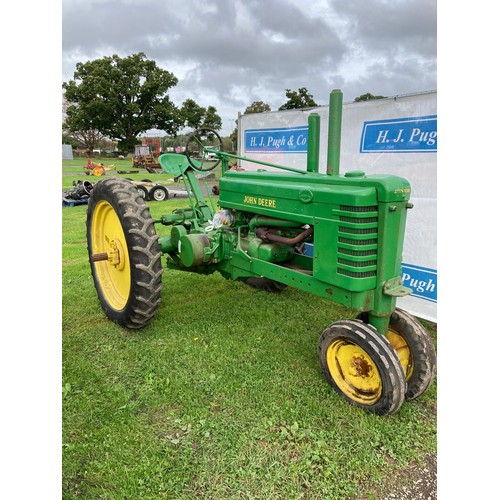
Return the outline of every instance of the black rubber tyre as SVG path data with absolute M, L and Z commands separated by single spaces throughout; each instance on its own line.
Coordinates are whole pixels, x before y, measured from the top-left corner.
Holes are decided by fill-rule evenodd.
M 168 191 L 165 187 L 161 186 L 155 186 L 150 190 L 149 195 L 149 199 L 153 201 L 162 201 L 167 200 L 169 196 Z
M 412 314 L 396 308 L 390 319 L 389 331 L 387 337 L 389 341 L 398 354 L 401 363 L 406 374 L 407 388 L 405 396 L 406 400 L 413 400 L 425 393 L 432 383 L 435 377 L 436 367 L 436 354 L 432 340 L 428 333 L 421 323 Z M 367 324 L 368 318 L 368 313 L 363 313 L 357 317 Z
M 212 129 L 203 127 L 196 130 L 190 134 L 187 140 L 185 152 L 189 163 L 195 170 L 203 172 L 209 171 L 218 166 L 221 160 L 217 159 L 214 161 L 207 158 L 208 151 L 204 148 L 209 148 L 214 151 L 223 151 L 222 139 L 216 131 Z
M 285 289 L 287 285 L 277 281 L 268 278 L 262 277 L 253 277 L 245 279 L 245 283 L 254 288 L 266 291 L 275 293 L 280 292 Z
M 405 375 L 396 353 L 385 337 L 379 334 L 374 327 L 355 320 L 342 320 L 332 324 L 323 332 L 318 345 L 318 354 L 322 370 L 327 381 L 335 390 L 339 394 L 352 404 L 365 410 L 380 415 L 386 415 L 396 412 L 404 401 L 406 389 Z
M 151 183 L 154 182 L 149 179 L 142 179 L 141 182 L 146 182 Z
M 89 199 L 87 214 L 87 244 L 92 275 L 99 300 L 107 317 L 121 326 L 134 329 L 143 327 L 154 317 L 161 298 L 162 276 L 161 253 L 155 228 L 148 206 L 137 189 L 131 182 L 118 178 L 109 178 L 96 183 Z M 105 257 L 97 262 L 92 261 L 99 255 Z
M 144 200 L 148 200 L 149 196 L 149 192 L 148 192 L 147 188 L 141 185 L 134 185 L 142 196 Z

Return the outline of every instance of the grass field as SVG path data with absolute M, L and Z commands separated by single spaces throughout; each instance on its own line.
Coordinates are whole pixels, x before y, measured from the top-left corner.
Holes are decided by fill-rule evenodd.
M 403 405 L 397 414 L 381 418 L 351 406 L 334 393 L 323 378 L 316 353 L 317 342 L 325 327 L 338 319 L 354 317 L 355 313 L 329 301 L 289 288 L 276 295 L 253 289 L 242 283 L 224 280 L 219 274 L 205 276 L 168 270 L 163 273 L 162 301 L 154 320 L 141 331 L 126 331 L 106 319 L 100 307 L 90 274 L 85 236 L 86 206 L 62 208 L 62 306 L 63 498 L 276 499 L 378 499 L 405 486 L 407 467 L 421 464 L 436 451 L 436 382 L 421 398 Z M 76 179 L 99 180 L 82 175 L 84 159 L 63 163 L 62 188 L 68 190 Z M 154 218 L 186 205 L 187 201 L 175 199 L 148 203 Z M 123 176 L 173 182 L 168 175 L 143 173 Z M 436 324 L 425 324 L 436 342 Z M 157 230 L 162 236 L 167 231 L 161 227 Z

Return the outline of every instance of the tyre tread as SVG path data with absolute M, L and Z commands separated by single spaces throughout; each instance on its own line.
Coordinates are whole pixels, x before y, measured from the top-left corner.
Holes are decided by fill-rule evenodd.
M 91 265 L 94 282 L 101 304 L 107 316 L 121 326 L 134 329 L 141 328 L 151 321 L 155 314 L 161 301 L 162 279 L 161 253 L 158 242 L 158 238 L 149 209 L 140 193 L 132 183 L 124 179 L 108 178 L 97 183 L 91 193 L 87 215 L 87 237 L 89 258 L 91 254 L 92 230 L 91 224 L 93 210 L 97 202 L 102 199 L 111 204 L 120 218 L 129 250 L 132 278 L 131 290 L 128 302 L 122 311 L 116 311 L 108 305 L 105 298 L 100 290 L 99 282 L 92 263 Z

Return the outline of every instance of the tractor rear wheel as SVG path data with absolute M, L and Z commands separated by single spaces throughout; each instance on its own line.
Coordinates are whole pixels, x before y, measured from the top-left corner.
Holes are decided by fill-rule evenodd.
M 397 354 L 384 336 L 380 335 L 376 329 L 372 326 L 356 320 L 344 320 L 333 323 L 325 330 L 320 339 L 318 346 L 318 354 L 321 367 L 327 381 L 334 389 L 338 393 L 352 404 L 365 410 L 380 415 L 386 415 L 396 412 L 404 401 L 406 389 L 405 373 L 401 365 Z
M 428 333 L 421 323 L 412 315 L 400 309 L 396 309 L 391 316 L 387 338 L 389 342 L 396 351 L 406 374 L 407 388 L 405 396 L 406 400 L 413 400 L 425 393 L 434 379 L 436 368 L 436 354 L 432 340 Z M 362 313 L 357 317 L 367 324 L 368 320 L 368 313 Z
M 100 303 L 107 317 L 121 326 L 129 328 L 140 328 L 146 325 L 153 317 L 159 305 L 162 286 L 162 276 L 161 253 L 155 228 L 149 209 L 141 194 L 131 182 L 117 178 L 108 178 L 95 184 L 89 199 L 87 214 L 87 243 L 92 275 Z

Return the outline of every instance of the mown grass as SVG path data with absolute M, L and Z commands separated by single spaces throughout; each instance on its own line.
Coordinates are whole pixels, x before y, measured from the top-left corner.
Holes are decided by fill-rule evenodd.
M 256 290 L 241 283 L 224 280 L 220 275 L 203 276 L 169 270 L 164 270 L 162 300 L 154 320 L 141 331 L 126 331 L 106 319 L 98 303 L 89 268 L 85 237 L 86 206 L 62 208 L 62 290 L 63 498 L 147 498 L 196 499 L 378 498 L 404 484 L 393 484 L 396 473 L 436 452 L 436 382 L 420 399 L 403 405 L 398 413 L 384 418 L 369 414 L 350 405 L 333 392 L 322 376 L 316 354 L 317 342 L 324 328 L 337 319 L 353 317 L 354 312 L 318 297 L 289 288 L 276 295 Z M 149 203 L 154 218 L 187 203 L 185 199 Z M 426 323 L 435 341 L 436 325 Z

